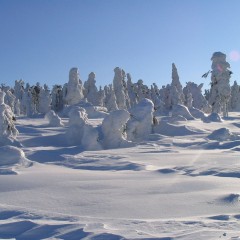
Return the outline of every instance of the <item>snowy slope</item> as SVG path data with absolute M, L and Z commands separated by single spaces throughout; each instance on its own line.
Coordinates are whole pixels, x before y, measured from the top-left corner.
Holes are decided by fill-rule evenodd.
M 15 159 L 9 164 L 0 167 L 8 171 L 0 171 L 0 239 L 65 239 L 69 240 L 80 239 L 165 239 L 240 239 L 240 151 L 238 135 L 240 134 L 240 113 L 230 113 L 230 117 L 222 122 L 203 122 L 199 120 L 186 121 L 171 123 L 163 122 L 158 129 L 159 134 L 151 134 L 147 140 L 141 142 L 134 147 L 96 151 L 85 151 L 79 146 L 70 146 L 64 138 L 67 128 L 67 119 L 63 120 L 65 127 L 49 127 L 45 119 L 41 118 L 18 118 L 16 126 L 20 133 L 17 139 L 22 145 L 21 150 L 17 151 L 8 150 L 9 154 L 0 155 L 1 161 Z M 213 132 L 222 128 L 230 130 L 222 133 L 230 132 L 235 137 L 225 138 L 218 132 Z M 14 153 L 28 164 L 20 164 L 16 159 L 12 157 Z M 96 119 L 89 121 L 96 126 L 102 121 Z

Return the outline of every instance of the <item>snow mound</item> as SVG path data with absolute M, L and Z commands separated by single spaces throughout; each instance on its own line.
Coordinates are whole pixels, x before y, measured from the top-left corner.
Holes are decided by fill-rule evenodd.
M 155 132 L 163 135 L 170 136 L 180 136 L 189 135 L 200 134 L 205 133 L 201 130 L 197 129 L 191 129 L 191 128 L 184 125 L 185 126 L 177 126 L 164 121 L 161 121 L 159 125 L 154 127 Z
M 172 117 L 176 117 L 181 116 L 187 119 L 188 120 L 193 120 L 195 119 L 191 114 L 186 106 L 178 104 L 176 105 L 174 105 L 172 111 Z
M 194 118 L 201 119 L 203 119 L 208 116 L 202 111 L 196 108 L 192 107 L 190 108 L 189 109 L 189 110 L 191 114 Z
M 26 159 L 24 152 L 20 149 L 16 147 L 7 145 L 5 146 L 0 147 L 0 168 L 4 167 L 19 166 L 25 166 L 25 167 L 29 166 L 30 162 L 28 159 Z
M 222 128 L 218 129 L 214 131 L 209 135 L 206 137 L 211 140 L 224 141 L 229 140 L 233 140 L 237 139 L 237 135 L 234 134 L 230 132 L 231 131 L 227 128 Z
M 52 110 L 51 110 L 45 115 L 45 119 L 48 120 L 49 124 L 49 126 L 54 127 L 59 127 L 63 126 L 63 124 L 60 117 Z
M 223 122 L 223 121 L 220 115 L 216 113 L 211 113 L 211 114 L 203 119 L 204 122 Z

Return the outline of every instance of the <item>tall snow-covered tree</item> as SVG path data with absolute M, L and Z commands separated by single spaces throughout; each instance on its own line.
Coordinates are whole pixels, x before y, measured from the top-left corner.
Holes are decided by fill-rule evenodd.
M 88 101 L 88 102 L 92 103 L 95 107 L 96 106 L 99 104 L 97 94 L 98 96 L 98 90 L 96 86 L 96 82 L 95 78 L 96 76 L 94 72 L 91 72 L 88 77 L 88 79 L 84 84 L 85 99 L 86 97 Z
M 231 92 L 230 85 L 229 83 L 231 75 L 231 71 L 229 70 L 230 66 L 230 65 L 226 60 L 226 56 L 224 53 L 220 52 L 214 52 L 211 58 L 212 62 L 211 85 L 209 103 L 211 104 L 213 113 L 218 113 L 218 114 L 222 113 L 224 117 L 228 116 L 228 107 L 227 109 L 229 98 L 230 100 Z
M 105 101 L 105 105 L 108 110 L 109 111 L 113 111 L 118 110 L 118 106 L 117 106 L 115 93 L 113 87 L 111 83 L 108 88 L 106 86 L 105 90 L 106 96 Z
M 45 83 L 43 88 L 42 86 L 40 89 L 39 98 L 39 113 L 47 114 L 45 113 L 49 112 L 50 108 L 51 102 L 50 90 L 49 90 L 47 85 Z
M 15 128 L 14 121 L 15 118 L 13 113 L 11 109 L 8 105 L 4 103 L 4 98 L 6 94 L 4 91 L 0 90 L 0 146 L 7 145 L 13 143 L 18 133 L 17 129 Z
M 172 101 L 172 105 L 180 104 L 184 104 L 185 100 L 185 97 L 183 93 L 183 89 L 179 79 L 179 77 L 177 69 L 174 63 L 172 65 L 172 77 L 171 88 L 170 93 Z
M 52 110 L 56 111 L 57 112 L 62 110 L 64 105 L 63 98 L 62 86 L 60 85 L 54 85 L 51 93 L 51 98 L 52 98 L 51 102 L 52 102 L 51 106 Z
M 121 68 L 117 67 L 114 70 L 115 75 L 114 76 L 113 83 L 113 87 L 115 94 L 116 98 L 116 102 L 119 109 L 127 109 L 126 100 L 125 90 L 123 84 L 123 72 Z
M 68 80 L 67 90 L 66 101 L 68 105 L 73 105 L 79 103 L 84 97 L 83 92 L 83 88 L 82 83 L 79 77 L 79 72 L 78 68 L 72 68 L 69 73 L 69 82 Z
M 128 94 L 130 102 L 130 106 L 132 107 L 136 105 L 138 101 L 137 98 L 137 94 L 135 90 L 134 84 L 132 82 L 131 76 L 128 72 L 127 77 L 127 86 Z

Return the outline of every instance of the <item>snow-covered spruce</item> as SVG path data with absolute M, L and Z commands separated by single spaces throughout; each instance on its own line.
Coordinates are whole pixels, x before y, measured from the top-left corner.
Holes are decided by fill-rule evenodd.
M 45 117 L 48 121 L 49 122 L 49 126 L 54 127 L 59 127 L 65 125 L 62 122 L 61 118 L 52 110 L 50 110 L 45 116 Z
M 151 100 L 145 98 L 145 99 L 141 100 L 138 104 L 128 111 L 130 111 L 130 119 L 127 123 L 127 135 L 129 140 L 133 141 L 137 141 L 142 140 L 147 137 L 152 133 L 153 121 L 154 104 Z

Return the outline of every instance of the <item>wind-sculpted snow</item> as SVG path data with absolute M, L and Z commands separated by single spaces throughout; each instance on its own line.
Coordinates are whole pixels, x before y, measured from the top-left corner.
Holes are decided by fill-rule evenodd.
M 108 149 L 90 150 L 86 151 L 85 143 L 90 144 L 89 136 L 95 136 L 87 131 L 84 136 L 84 128 L 95 129 L 99 135 L 98 143 L 102 144 L 104 133 L 113 134 L 114 141 L 128 141 L 125 134 L 125 125 L 131 115 L 125 110 L 120 110 L 109 114 L 104 126 L 106 132 L 102 131 L 102 119 L 88 119 L 84 109 L 76 108 L 71 111 L 70 118 L 61 118 L 65 126 L 57 127 L 50 127 L 46 119 L 39 117 L 32 119 L 22 117 L 17 119 L 16 126 L 19 132 L 17 139 L 22 147 L 3 146 L 0 150 L 0 169 L 6 173 L 0 171 L 0 239 L 28 240 L 33 239 L 64 239 L 68 240 L 81 239 L 89 240 L 96 239 L 174 239 L 178 240 L 207 239 L 228 239 L 235 240 L 240 238 L 239 209 L 240 205 L 239 196 L 240 192 L 239 181 L 240 175 L 239 154 L 240 148 L 239 113 L 232 113 L 231 117 L 215 122 L 211 121 L 205 122 L 200 119 L 189 120 L 179 117 L 170 123 L 171 117 L 158 117 L 159 124 L 154 125 L 151 132 L 147 134 L 138 142 L 123 148 L 120 144 L 114 148 L 107 144 Z M 66 133 L 71 127 L 77 125 L 76 137 L 81 137 L 81 141 L 76 144 L 69 144 L 66 138 Z
M 16 174 L 16 172 L 15 170 L 19 169 L 22 167 L 27 167 L 31 166 L 31 162 L 26 158 L 24 152 L 20 149 L 16 147 L 6 145 L 8 146 L 4 146 L 0 147 L 0 175 L 3 174 Z

